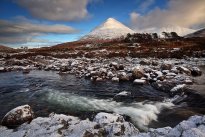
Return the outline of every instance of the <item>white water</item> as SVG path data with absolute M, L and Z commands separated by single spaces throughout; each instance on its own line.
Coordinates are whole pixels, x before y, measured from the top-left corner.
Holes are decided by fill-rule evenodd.
M 117 102 L 112 100 L 106 99 L 98 99 L 89 97 L 85 97 L 77 95 L 73 95 L 69 93 L 64 93 L 52 90 L 49 90 L 48 94 L 47 95 L 47 101 L 50 103 L 59 105 L 65 107 L 66 109 L 82 111 L 105 111 L 114 112 L 120 114 L 124 114 L 130 117 L 131 117 L 132 122 L 140 128 L 146 130 L 149 123 L 153 120 L 157 121 L 157 116 L 163 108 L 170 108 L 175 105 L 169 101 L 159 102 L 147 102 L 127 103 Z

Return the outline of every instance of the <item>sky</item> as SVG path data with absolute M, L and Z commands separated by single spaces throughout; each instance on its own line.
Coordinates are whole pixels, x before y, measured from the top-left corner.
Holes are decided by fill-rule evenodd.
M 0 45 L 4 45 L 12 47 L 19 47 L 23 46 L 34 47 L 50 46 L 66 42 L 78 40 L 81 37 L 88 33 L 94 28 L 104 22 L 108 18 L 112 17 L 123 23 L 132 29 L 136 30 L 156 27 L 158 28 L 170 25 L 184 27 L 194 29 L 199 29 L 205 27 L 205 0 L 0 0 Z

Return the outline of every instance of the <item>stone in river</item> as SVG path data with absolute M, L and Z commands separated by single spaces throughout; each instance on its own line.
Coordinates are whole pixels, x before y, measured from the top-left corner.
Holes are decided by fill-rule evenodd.
M 29 105 L 22 105 L 24 106 L 20 106 L 13 109 L 6 114 L 2 120 L 2 125 L 9 127 L 11 127 L 15 126 L 20 125 L 26 122 L 30 122 L 34 117 L 34 113 Z

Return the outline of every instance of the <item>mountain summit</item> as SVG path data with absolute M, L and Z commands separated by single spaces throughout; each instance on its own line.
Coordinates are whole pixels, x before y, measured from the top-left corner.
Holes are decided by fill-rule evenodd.
M 122 36 L 125 36 L 129 33 L 135 33 L 135 32 L 126 26 L 115 19 L 113 18 L 108 18 L 104 23 L 97 27 L 88 34 L 81 38 L 81 40 L 98 39 L 109 39 L 118 38 Z

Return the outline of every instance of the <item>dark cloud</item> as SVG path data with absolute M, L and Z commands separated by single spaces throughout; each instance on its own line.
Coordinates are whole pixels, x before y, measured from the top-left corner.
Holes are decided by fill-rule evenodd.
M 57 24 L 54 25 L 42 24 L 35 22 L 29 22 L 28 18 L 26 21 L 24 19 L 23 21 L 15 20 L 10 21 L 6 20 L 0 20 L 0 42 L 3 43 L 23 43 L 35 41 L 40 41 L 35 37 L 47 34 L 70 34 L 75 33 L 78 31 L 73 28 L 69 26 Z
M 93 1 L 94 0 L 18 0 L 18 4 L 22 5 L 21 6 L 26 8 L 33 16 L 44 19 L 51 20 L 70 21 L 80 20 L 85 18 L 89 15 L 87 10 L 87 6 L 89 2 Z

